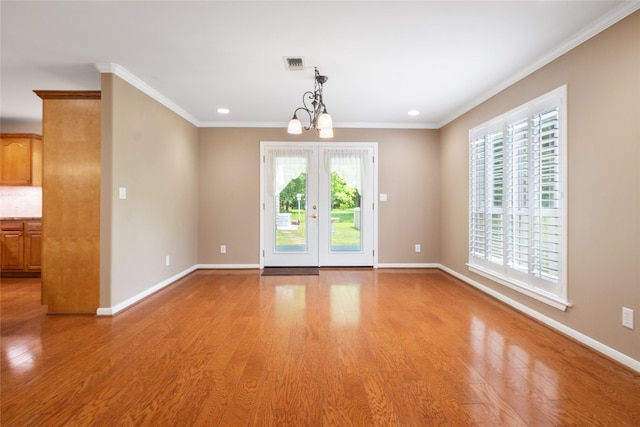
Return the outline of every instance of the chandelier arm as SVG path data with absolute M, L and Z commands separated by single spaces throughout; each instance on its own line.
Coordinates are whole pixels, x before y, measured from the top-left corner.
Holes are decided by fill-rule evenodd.
M 305 111 L 309 117 L 309 125 L 304 127 L 305 130 L 309 130 L 314 127 L 317 119 L 316 120 L 316 116 L 317 93 L 312 91 L 308 91 L 303 94 L 302 100 L 303 102 L 303 107 L 299 107 L 296 111 L 301 110 Z M 307 104 L 311 100 L 311 105 Z
M 302 127 L 306 130 L 310 130 L 312 126 L 313 120 L 311 113 L 307 108 L 303 107 L 298 107 L 294 112 L 294 116 L 296 116 L 298 112 L 299 111 L 303 111 L 308 115 L 309 119 L 309 126 L 304 126 Z
M 316 97 L 315 93 L 311 91 L 308 91 L 303 94 L 302 99 L 303 103 L 303 107 L 309 112 L 309 111 L 313 111 L 313 108 L 306 103 L 309 101 L 315 101 Z

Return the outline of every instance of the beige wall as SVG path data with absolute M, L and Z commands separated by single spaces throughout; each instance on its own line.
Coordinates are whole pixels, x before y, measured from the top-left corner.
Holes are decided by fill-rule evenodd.
M 197 263 L 198 139 L 197 128 L 113 74 L 102 74 L 103 115 L 102 186 L 103 201 L 102 212 L 101 307 L 115 306 L 192 267 Z M 117 193 L 120 187 L 126 187 L 127 200 L 120 200 Z M 170 266 L 165 265 L 166 255 L 170 255 Z
M 199 133 L 199 180 L 200 190 L 198 264 L 260 264 L 260 206 L 260 141 L 320 141 L 314 132 L 308 131 L 298 136 L 287 135 L 285 128 L 200 128 Z M 439 157 L 438 130 L 336 129 L 332 142 L 378 142 L 378 178 L 379 192 L 388 194 L 388 202 L 379 202 L 379 263 L 437 263 L 439 258 Z M 413 247 L 417 243 L 422 244 L 422 252 L 416 254 Z M 219 247 L 223 244 L 227 246 L 227 254 L 220 254 Z
M 0 122 L 0 133 L 32 133 L 42 135 L 42 120 L 34 121 L 12 120 L 5 119 L 1 119 Z
M 546 66 L 441 129 L 441 263 L 459 273 L 490 287 L 527 306 L 635 359 L 640 359 L 640 172 L 640 11 L 622 21 Z M 466 267 L 468 240 L 468 129 L 564 84 L 568 86 L 568 297 L 573 306 L 563 313 L 471 273 Z M 621 326 L 621 310 L 623 306 L 635 309 L 637 327 L 632 331 Z

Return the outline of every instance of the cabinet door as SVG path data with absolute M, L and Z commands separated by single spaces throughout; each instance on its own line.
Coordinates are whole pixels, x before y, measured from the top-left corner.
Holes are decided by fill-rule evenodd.
M 24 271 L 34 272 L 41 271 L 42 259 L 42 233 L 41 231 L 42 227 L 40 221 L 29 221 L 25 223 Z
M 37 137 L 33 137 L 31 140 L 32 147 L 31 178 L 31 185 L 41 187 L 42 185 L 42 173 L 43 143 L 41 138 Z
M 7 136 L 3 135 L 1 139 L 0 152 L 0 185 L 30 185 L 32 177 L 31 171 L 32 153 L 32 146 L 30 137 Z
M 0 262 L 2 271 L 23 271 L 24 263 L 24 237 L 22 229 L 22 222 L 10 223 L 3 223 L 0 233 L 0 243 L 2 246 L 1 257 Z

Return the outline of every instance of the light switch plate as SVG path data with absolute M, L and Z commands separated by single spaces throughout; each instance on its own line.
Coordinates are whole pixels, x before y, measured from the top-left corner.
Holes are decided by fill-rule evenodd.
M 382 201 L 387 201 L 387 194 L 382 194 L 382 192 L 379 196 L 379 200 Z
M 126 189 L 125 187 L 120 187 L 119 190 L 119 199 L 121 199 L 123 200 L 127 198 Z
M 624 307 L 622 309 L 622 325 L 630 329 L 634 329 L 634 313 L 633 309 L 632 309 Z

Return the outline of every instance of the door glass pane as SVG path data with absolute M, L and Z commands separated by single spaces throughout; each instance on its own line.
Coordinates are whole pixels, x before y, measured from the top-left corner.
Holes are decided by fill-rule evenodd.
M 275 252 L 306 252 L 308 243 L 305 215 L 306 210 L 307 186 L 308 156 L 303 154 L 282 154 L 275 157 L 274 172 L 274 183 L 275 191 L 274 204 L 276 224 L 275 231 Z
M 362 251 L 362 219 L 361 212 L 362 166 L 363 152 L 355 150 L 334 150 L 329 156 L 330 197 L 331 203 L 330 218 L 331 222 L 330 231 L 330 251 Z

